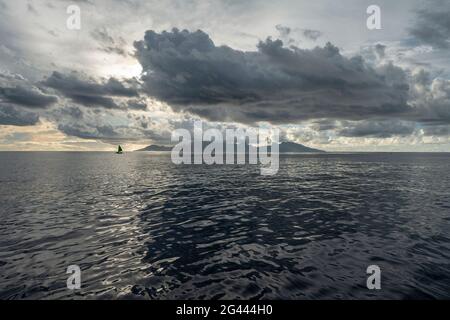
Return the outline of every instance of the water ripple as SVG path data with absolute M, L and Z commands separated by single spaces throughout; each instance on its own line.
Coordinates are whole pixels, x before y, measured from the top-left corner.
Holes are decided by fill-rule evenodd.
M 447 154 L 336 154 L 282 156 L 278 175 L 261 177 L 257 166 L 174 166 L 168 156 L 137 153 L 120 156 L 102 153 L 0 153 L 0 198 L 2 205 L 0 213 L 0 299 L 306 299 L 359 298 L 367 299 L 450 298 L 450 202 L 448 198 L 450 158 Z M 374 292 L 365 287 L 366 267 L 375 263 L 382 268 L 382 290 Z M 74 263 L 82 268 L 82 289 L 76 292 L 66 289 L 66 267 Z

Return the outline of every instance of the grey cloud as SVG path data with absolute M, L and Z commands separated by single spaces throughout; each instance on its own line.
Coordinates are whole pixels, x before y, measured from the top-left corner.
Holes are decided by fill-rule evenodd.
M 294 43 L 296 41 L 293 39 L 289 37 L 293 37 L 298 36 L 303 37 L 309 40 L 315 41 L 323 35 L 322 31 L 312 29 L 304 28 L 306 29 L 295 28 L 293 29 L 289 27 L 279 24 L 275 26 L 275 27 L 278 32 L 281 39 L 288 39 L 286 40 L 290 43 Z
M 13 106 L 0 103 L 0 125 L 24 126 L 34 125 L 39 121 L 39 117 L 36 113 L 17 108 Z
M 98 28 L 91 32 L 92 37 L 98 41 L 100 41 L 100 42 L 112 45 L 116 43 L 115 42 L 112 36 L 110 35 L 105 27 L 101 27 L 103 28 Z
M 134 79 L 129 79 L 122 82 L 114 78 L 109 78 L 107 82 L 103 85 L 106 93 L 115 96 L 131 97 L 135 97 L 139 95 L 137 89 L 138 84 L 137 83 Z
M 68 116 L 74 119 L 82 119 L 84 116 L 82 111 L 79 107 L 75 106 L 68 106 L 70 107 L 63 108 L 62 107 L 61 112 L 64 116 Z
M 441 78 L 430 79 L 430 75 L 423 70 L 412 76 L 413 82 L 412 90 L 410 94 L 412 99 L 411 103 L 414 107 L 411 114 L 411 118 L 426 125 L 441 125 L 450 124 L 450 80 L 441 79 Z
M 46 118 L 55 123 L 60 124 L 70 122 L 70 121 L 78 123 L 84 122 L 86 119 L 86 115 L 94 114 L 94 109 L 88 108 L 84 108 L 77 105 L 65 104 L 58 108 L 49 109 L 46 113 Z
M 69 104 L 61 107 L 49 110 L 46 114 L 46 118 L 57 124 L 58 130 L 69 136 L 72 136 L 84 139 L 99 140 L 103 142 L 112 144 L 153 139 L 151 140 L 158 141 L 170 139 L 171 135 L 170 128 L 163 128 L 159 127 L 157 122 L 150 120 L 152 119 L 144 114 L 137 115 L 124 109 L 118 110 L 106 110 L 103 108 L 92 108 Z M 111 121 L 111 119 L 116 119 L 116 121 Z
M 279 32 L 280 36 L 285 37 L 289 36 L 291 32 L 291 28 L 290 28 L 279 24 L 275 26 L 276 30 Z
M 147 109 L 147 105 L 145 101 L 146 100 L 133 99 L 131 99 L 127 101 L 127 105 L 129 109 L 140 110 L 145 110 Z
M 438 125 L 434 126 L 425 126 L 423 129 L 424 134 L 427 136 L 450 136 L 450 126 L 448 125 Z
M 74 136 L 85 139 L 97 139 L 104 140 L 117 139 L 118 133 L 114 131 L 114 128 L 110 126 L 88 127 L 82 124 L 73 124 L 66 123 L 68 124 L 58 124 L 58 130 L 70 136 Z
M 339 125 L 337 121 L 335 120 L 324 119 L 321 119 L 314 121 L 312 125 L 312 128 L 318 131 L 321 131 L 332 130 L 338 127 Z
M 386 52 L 387 46 L 379 43 L 378 43 L 374 45 L 364 46 L 361 48 L 359 53 L 363 58 L 366 63 L 372 65 L 380 65 L 380 64 L 386 57 Z M 387 58 L 386 61 L 390 61 Z
M 58 124 L 58 130 L 59 130 L 67 135 L 87 139 L 100 140 L 106 143 L 111 143 L 113 144 L 134 141 L 140 141 L 143 139 L 150 139 L 156 142 L 166 142 L 170 141 L 170 131 L 167 130 L 162 132 L 149 128 L 148 123 L 144 127 L 140 121 L 139 126 L 119 126 L 115 127 L 108 124 L 103 124 L 97 125 L 86 123 L 81 123 L 68 122 Z
M 322 32 L 317 30 L 309 29 L 304 29 L 303 31 L 303 35 L 307 38 L 311 40 L 315 41 L 320 37 L 322 36 Z
M 386 46 L 381 44 L 377 44 L 374 46 L 374 50 L 378 58 L 379 59 L 380 59 L 384 58 L 385 54 L 385 52 Z
M 226 46 L 217 47 L 205 32 L 200 31 L 194 32 L 174 30 L 170 32 L 163 32 L 159 34 L 153 31 L 147 31 L 143 40 L 135 43 L 136 55 L 144 70 L 142 78 L 144 89 L 148 94 L 168 103 L 176 110 L 184 110 L 215 121 L 235 121 L 249 123 L 256 121 L 269 121 L 273 123 L 291 123 L 314 118 L 361 119 L 384 116 L 393 116 L 408 112 L 410 108 L 406 103 L 408 92 L 408 84 L 403 82 L 402 69 L 391 66 L 376 70 L 366 65 L 363 59 L 359 57 L 349 59 L 341 55 L 338 48 L 330 44 L 310 50 L 283 47 L 282 41 L 268 39 L 258 44 L 258 51 L 246 52 L 235 50 Z
M 78 95 L 71 95 L 69 96 L 74 102 L 87 106 L 98 106 L 103 107 L 109 109 L 118 109 L 121 107 L 110 97 L 100 96 Z
M 138 96 L 136 84 L 133 80 L 129 80 L 126 84 L 114 78 L 110 78 L 105 82 L 99 83 L 92 79 L 87 79 L 81 78 L 78 74 L 74 73 L 67 75 L 54 71 L 42 84 L 58 91 L 75 102 L 87 106 L 98 106 L 110 109 L 116 109 L 121 107 L 113 100 L 111 96 L 126 97 L 134 97 Z
M 384 138 L 388 138 L 394 136 L 406 136 L 410 135 L 415 131 L 416 127 L 415 122 L 410 122 L 398 120 L 387 120 L 383 121 L 362 121 L 354 123 L 355 122 L 344 122 L 343 128 L 338 130 L 338 135 L 346 137 L 365 137 Z
M 38 12 L 31 3 L 28 3 L 27 6 L 27 10 L 32 13 L 36 15 L 39 15 Z
M 109 53 L 113 53 L 124 56 L 127 56 L 127 53 L 125 49 L 118 47 L 113 47 L 109 46 L 107 47 L 103 47 L 102 50 Z
M 32 108 L 44 108 L 53 104 L 58 101 L 57 97 L 52 95 L 48 95 L 42 92 L 36 87 L 26 87 L 22 85 L 18 85 L 14 87 L 0 87 L 0 99 L 15 104 L 21 105 Z
M 450 48 L 450 2 L 443 0 L 437 0 L 433 1 L 428 1 L 424 3 L 426 6 L 416 11 L 416 20 L 412 28 L 410 28 L 410 33 L 419 44 L 423 44 L 430 45 L 436 48 L 442 49 L 446 49 Z
M 429 73 L 422 69 L 420 71 L 413 75 L 413 79 L 414 83 L 419 85 L 422 86 L 426 86 L 431 84 L 431 77 Z
M 116 39 L 110 35 L 110 32 L 104 27 L 101 28 L 98 28 L 91 32 L 91 36 L 101 45 L 100 49 L 106 52 L 120 54 L 118 55 L 127 56 L 128 54 L 125 48 L 126 42 L 121 36 Z

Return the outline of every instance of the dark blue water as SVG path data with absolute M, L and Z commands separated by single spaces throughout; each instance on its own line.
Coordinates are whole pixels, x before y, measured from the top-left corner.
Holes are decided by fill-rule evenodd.
M 359 298 L 368 299 L 450 298 L 450 154 L 330 154 L 281 156 L 279 173 L 274 176 L 260 176 L 259 167 L 251 165 L 232 166 L 172 165 L 169 156 L 134 153 L 119 155 L 104 153 L 14 153 L 2 152 L 0 159 L 0 299 L 112 299 L 121 298 L 171 299 L 307 299 Z M 66 268 L 73 263 L 82 268 L 82 288 L 78 292 L 66 289 Z M 381 291 L 368 290 L 366 268 L 374 263 L 382 269 Z

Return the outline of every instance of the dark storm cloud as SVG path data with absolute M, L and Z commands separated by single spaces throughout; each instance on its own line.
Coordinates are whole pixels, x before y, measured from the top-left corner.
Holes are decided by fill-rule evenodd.
M 42 92 L 38 88 L 32 87 L 27 87 L 22 85 L 18 85 L 13 87 L 0 87 L 0 101 L 2 100 L 7 102 L 32 108 L 44 108 L 53 104 L 58 101 L 57 96 L 48 95 Z
M 416 11 L 416 19 L 413 26 L 410 30 L 410 33 L 419 44 L 423 44 L 430 45 L 436 48 L 445 49 L 450 48 L 450 2 L 443 0 L 437 0 L 435 1 L 431 1 L 423 2 L 426 6 Z
M 113 100 L 112 96 L 123 97 L 134 97 L 138 96 L 136 84 L 133 80 L 129 80 L 126 84 L 114 78 L 110 78 L 106 82 L 100 83 L 92 79 L 81 78 L 78 74 L 74 73 L 67 75 L 54 71 L 42 84 L 58 91 L 75 102 L 87 106 L 98 106 L 110 109 L 117 109 L 121 107 Z
M 68 95 L 73 101 L 82 105 L 89 106 L 98 106 L 103 107 L 109 109 L 119 109 L 120 107 L 112 98 L 108 97 L 100 96 L 78 95 Z
M 292 123 L 310 119 L 328 118 L 357 120 L 384 116 L 389 117 L 409 112 L 410 107 L 406 104 L 408 89 L 403 70 L 392 65 L 388 65 L 376 70 L 366 65 L 363 59 L 359 57 L 349 59 L 341 55 L 338 49 L 329 43 L 324 48 L 318 47 L 311 50 L 284 47 L 282 41 L 268 39 L 258 44 L 258 51 L 246 52 L 235 50 L 226 46 L 216 46 L 206 33 L 200 31 L 194 32 L 174 30 L 170 32 L 163 32 L 159 34 L 153 31 L 147 31 L 143 40 L 135 43 L 136 55 L 144 70 L 142 78 L 145 90 L 148 94 L 168 103 L 176 110 L 184 110 L 215 121 L 235 121 L 247 123 L 258 121 L 269 121 L 273 123 Z
M 24 126 L 35 125 L 39 120 L 39 116 L 35 113 L 28 111 L 9 105 L 4 104 L 0 102 L 0 125 Z

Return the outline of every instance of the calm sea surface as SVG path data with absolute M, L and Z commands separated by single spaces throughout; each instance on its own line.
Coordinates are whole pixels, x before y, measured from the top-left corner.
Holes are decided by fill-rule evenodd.
M 333 154 L 287 155 L 281 157 L 279 174 L 273 176 L 261 176 L 257 165 L 193 165 L 175 166 L 170 161 L 170 156 L 145 153 L 128 153 L 121 155 L 106 153 L 26 153 L 0 152 L 0 299 L 211 299 L 309 299 L 358 298 L 367 299 L 450 298 L 450 154 Z M 82 288 L 78 292 L 66 289 L 67 266 L 78 264 L 82 271 Z M 381 291 L 366 289 L 366 267 L 374 264 L 381 268 Z

